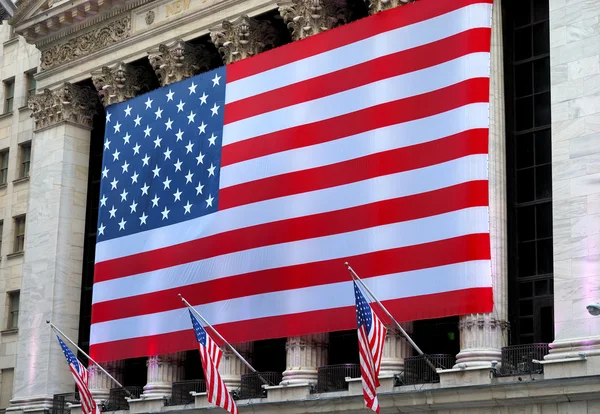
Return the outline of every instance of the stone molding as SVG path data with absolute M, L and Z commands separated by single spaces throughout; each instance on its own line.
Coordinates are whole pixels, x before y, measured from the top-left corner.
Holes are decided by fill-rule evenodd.
M 190 44 L 180 39 L 168 44 L 161 44 L 155 49 L 148 52 L 148 58 L 162 86 L 168 85 L 191 77 L 202 72 L 210 70 L 216 66 L 215 61 L 215 54 L 204 46 Z
M 417 0 L 368 0 L 368 4 L 369 14 L 371 15 L 390 9 L 407 4 Z
M 150 80 L 147 72 L 142 68 L 120 62 L 110 67 L 105 66 L 99 70 L 92 73 L 92 81 L 100 96 L 101 101 L 105 107 L 111 104 L 122 102 L 130 99 L 142 93 L 149 91 L 149 86 Z
M 280 14 L 291 32 L 292 38 L 295 41 L 314 35 L 347 23 L 349 11 L 343 4 L 339 4 L 332 0 L 289 0 L 278 4 Z
M 486 328 L 506 330 L 509 328 L 509 322 L 504 320 L 497 320 L 493 317 L 489 319 L 485 318 L 482 316 L 469 315 L 469 316 L 462 319 L 459 323 L 459 329 L 461 330 L 466 329 L 470 330 L 473 328 L 483 329 Z
M 31 97 L 28 102 L 28 106 L 32 111 L 31 117 L 34 118 L 36 130 L 49 127 L 62 122 L 67 122 L 86 127 L 91 128 L 93 117 L 97 112 L 98 108 L 98 98 L 97 93 L 90 88 L 77 86 L 70 83 L 65 83 L 59 88 L 54 90 L 44 89 L 42 93 Z
M 314 334 L 287 338 L 286 347 L 286 371 L 283 372 L 283 377 L 282 384 L 290 385 L 290 384 L 313 383 L 317 382 L 318 367 L 326 365 L 328 358 L 328 349 L 329 335 L 326 333 Z

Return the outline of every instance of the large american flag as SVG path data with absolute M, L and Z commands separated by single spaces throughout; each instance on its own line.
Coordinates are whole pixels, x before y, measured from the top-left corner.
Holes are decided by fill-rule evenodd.
M 487 175 L 491 14 L 492 0 L 424 0 L 379 14 L 194 77 L 107 108 L 98 223 L 90 353 L 100 361 L 174 352 L 196 347 L 178 293 L 183 295 L 232 343 L 354 328 L 354 298 L 343 262 L 350 261 L 367 284 L 399 321 L 492 311 Z
M 364 399 L 366 407 L 379 413 L 380 409 L 376 392 L 376 388 L 380 385 L 378 380 L 379 375 L 384 344 L 387 330 L 365 299 L 355 280 L 354 285 L 356 312 L 358 332 L 359 356 Z
M 81 406 L 83 414 L 100 414 L 100 411 L 88 387 L 88 371 L 61 339 L 57 336 L 58 340 L 69 366 L 71 372 L 76 384 L 80 396 Z
M 224 409 L 232 414 L 238 414 L 237 406 L 222 379 L 218 370 L 222 355 L 222 351 L 218 345 L 214 342 L 191 312 L 189 312 L 199 349 L 206 383 L 208 401 Z

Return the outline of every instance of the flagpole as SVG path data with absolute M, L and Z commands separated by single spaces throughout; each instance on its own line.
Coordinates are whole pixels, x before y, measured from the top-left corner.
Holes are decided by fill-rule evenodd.
M 46 320 L 46 323 L 50 325 L 52 329 L 53 329 L 64 338 L 74 346 L 75 346 L 77 350 L 81 352 L 87 359 L 95 365 L 113 381 L 121 388 L 126 392 L 129 397 L 133 398 L 132 394 L 118 381 L 101 366 L 93 359 L 86 353 L 73 341 L 58 328 L 49 320 Z

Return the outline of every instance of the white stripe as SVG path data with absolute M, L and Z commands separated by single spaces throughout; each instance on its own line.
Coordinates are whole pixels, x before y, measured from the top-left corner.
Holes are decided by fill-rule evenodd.
M 437 17 L 407 26 L 382 33 L 363 40 L 303 59 L 242 79 L 227 84 L 226 95 L 226 103 L 230 103 L 235 101 L 329 73 L 372 60 L 376 58 L 406 50 L 440 40 L 473 28 L 488 28 L 491 24 L 491 4 L 473 4 Z
M 381 152 L 428 142 L 469 130 L 479 128 L 488 128 L 489 104 L 485 103 L 474 103 L 429 117 L 377 129 L 329 142 L 277 153 L 237 163 L 221 168 L 220 175 L 220 189 L 248 182 L 288 173 L 337 163 Z
M 467 55 L 441 64 L 417 71 L 382 80 L 314 100 L 301 103 L 258 115 L 225 125 L 223 129 L 223 146 L 238 142 L 258 136 L 271 133 L 306 124 L 320 121 L 374 106 L 419 95 L 447 87 L 472 78 L 488 78 L 490 71 L 490 53 L 480 52 Z
M 375 178 L 337 187 L 273 199 L 229 209 L 180 223 L 97 243 L 96 248 L 96 263 L 178 244 L 232 230 L 282 220 L 343 209 L 385 200 L 427 192 L 470 181 L 487 179 L 487 154 L 469 156 L 428 167 Z
M 217 324 L 324 309 L 332 309 L 340 307 L 354 306 L 355 299 L 352 281 L 348 281 L 292 290 L 273 292 L 221 301 L 198 306 L 197 310 L 212 324 Z M 484 260 L 467 262 L 416 271 L 399 273 L 365 279 L 364 281 L 381 301 L 471 288 L 491 286 L 491 278 L 490 261 Z M 180 331 L 189 329 L 189 316 L 186 308 L 92 324 L 90 340 L 92 344 Z
M 327 236 L 261 247 L 217 256 L 181 265 L 127 277 L 96 283 L 93 290 L 93 304 L 149 293 L 252 272 L 316 262 L 364 254 L 443 240 L 466 235 L 488 232 L 488 207 L 474 207 L 420 219 L 396 223 Z

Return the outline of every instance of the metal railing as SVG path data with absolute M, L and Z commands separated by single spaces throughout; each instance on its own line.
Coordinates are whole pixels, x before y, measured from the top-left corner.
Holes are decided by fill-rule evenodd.
M 534 359 L 539 360 L 543 360 L 544 356 L 548 354 L 549 350 L 549 345 L 545 343 L 534 343 L 536 344 L 514 345 L 502 348 L 501 366 L 496 375 L 499 376 L 509 376 L 529 374 L 539 374 L 543 373 L 543 365 L 533 363 Z
M 131 397 L 126 393 L 124 389 L 120 388 L 114 388 L 110 390 L 110 394 L 103 411 L 108 411 L 129 410 L 129 405 L 126 399 L 127 397 L 136 399 L 139 398 L 143 391 L 143 387 L 131 386 L 124 387 L 131 393 Z
M 340 364 L 338 365 L 331 365 L 320 367 L 318 369 L 318 375 L 316 391 L 318 393 L 323 393 L 348 390 L 348 384 L 345 379 L 348 377 L 351 378 L 361 378 L 360 365 L 358 364 Z
M 440 381 L 439 375 L 428 362 L 428 361 L 437 369 L 449 369 L 453 367 L 455 363 L 455 356 L 448 354 L 435 354 L 431 355 L 422 355 L 410 357 L 406 357 L 404 360 L 404 368 L 403 383 L 407 385 L 414 384 L 436 383 Z
M 278 385 L 282 379 L 282 374 L 279 372 L 261 372 L 259 373 L 249 373 L 241 376 L 241 383 L 239 397 L 241 399 L 262 398 L 266 397 L 266 391 L 262 388 L 265 384 L 261 379 L 261 377 L 269 383 L 269 385 Z
M 205 380 L 196 380 L 188 380 L 173 382 L 172 387 L 172 395 L 169 401 L 168 405 L 174 406 L 175 405 L 184 405 L 189 404 L 194 402 L 194 398 L 189 392 L 194 392 L 199 393 L 206 392 L 206 384 Z
M 78 392 L 73 392 L 71 393 L 55 394 L 53 397 L 53 402 L 51 410 L 51 414 L 70 414 L 70 409 L 67 404 L 80 404 L 80 397 Z

